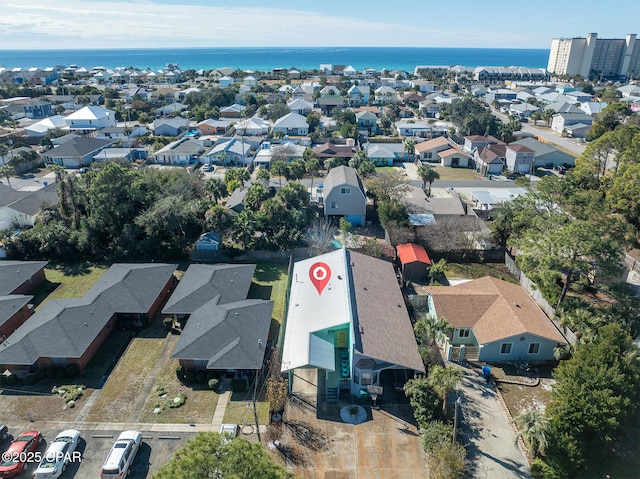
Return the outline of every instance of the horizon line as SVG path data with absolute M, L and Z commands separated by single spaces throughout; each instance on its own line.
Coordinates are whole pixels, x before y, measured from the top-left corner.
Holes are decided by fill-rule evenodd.
M 161 50 L 165 49 L 169 50 L 178 49 L 204 50 L 227 49 L 266 49 L 270 48 L 283 49 L 306 49 L 351 48 L 374 49 L 438 49 L 461 50 L 543 50 L 550 51 L 550 48 L 518 47 L 463 47 L 429 46 L 365 46 L 351 45 L 329 46 L 286 46 L 282 45 L 278 46 L 271 46 L 257 45 L 255 46 L 181 46 L 159 47 L 99 47 L 77 48 L 18 48 L 8 49 L 0 48 L 0 52 L 33 51 L 78 51 L 115 50 Z

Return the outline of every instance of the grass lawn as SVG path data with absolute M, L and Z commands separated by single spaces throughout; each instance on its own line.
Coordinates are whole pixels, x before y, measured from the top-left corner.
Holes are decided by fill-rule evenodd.
M 211 423 L 219 397 L 217 393 L 208 389 L 206 384 L 197 384 L 194 388 L 181 383 L 177 377 L 175 371 L 180 362 L 176 359 L 168 359 L 156 380 L 138 417 L 138 422 L 149 423 Z M 157 414 L 153 412 L 156 407 L 160 407 L 181 391 L 187 398 L 184 404 L 178 408 L 165 408 Z M 159 386 L 167 392 L 167 398 L 160 397 L 156 391 Z
M 396 170 L 398 170 L 398 168 L 391 166 L 376 166 L 375 169 L 376 173 L 385 172 L 385 171 L 388 172 Z
M 508 269 L 504 263 L 447 263 L 445 274 L 448 280 L 461 278 L 474 279 L 480 278 L 486 276 L 491 276 L 518 284 L 518 282 Z
M 440 176 L 440 180 L 474 180 L 483 179 L 483 177 L 477 173 L 474 169 L 470 168 L 460 168 L 444 167 L 440 165 L 430 165 L 438 172 Z
M 84 262 L 69 264 L 62 267 L 51 267 L 45 268 L 45 279 L 34 292 L 34 302 L 37 306 L 36 309 L 46 302 L 49 298 L 71 298 L 83 296 L 99 279 L 107 270 L 106 266 L 96 265 Z
M 255 425 L 255 421 L 252 401 L 253 391 L 242 392 L 236 392 L 232 394 L 227 404 L 223 421 L 224 423 L 241 424 L 239 425 L 250 424 Z M 256 403 L 256 408 L 258 415 L 258 422 L 263 425 L 269 423 L 269 405 L 261 397 Z
M 284 263 L 258 263 L 255 272 L 253 280 L 248 294 L 248 298 L 253 299 L 261 299 L 270 300 L 274 302 L 272 318 L 281 324 L 284 312 L 285 298 L 288 279 L 287 269 L 288 265 Z
M 153 321 L 152 325 L 142 331 L 139 336 L 133 338 L 126 350 L 109 376 L 101 391 L 98 399 L 84 420 L 90 421 L 126 421 L 128 417 L 133 411 L 138 396 L 142 390 L 146 378 L 158 359 L 167 340 L 164 326 L 158 321 Z

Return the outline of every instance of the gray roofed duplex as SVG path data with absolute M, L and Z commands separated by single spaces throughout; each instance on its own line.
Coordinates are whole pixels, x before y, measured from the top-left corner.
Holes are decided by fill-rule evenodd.
M 111 330 L 116 316 L 122 314 L 146 315 L 152 313 L 152 309 L 169 289 L 177 265 L 168 264 L 114 264 L 82 298 L 54 299 L 50 300 L 11 335 L 0 347 L 0 363 L 6 364 L 8 368 L 34 365 L 41 362 L 47 366 L 51 358 L 64 358 L 66 363 L 74 362 L 82 368 L 90 358 L 87 354 L 92 355 L 91 346 L 99 345 Z
M 203 264 L 191 264 L 187 270 L 184 276 L 167 302 L 163 310 L 163 314 L 190 314 L 216 297 L 220 297 L 219 304 L 229 303 L 246 299 L 256 266 L 255 264 L 238 265 L 224 264 L 211 265 Z
M 216 304 L 215 298 L 192 313 L 186 327 L 182 333 L 172 355 L 173 358 L 197 361 L 207 361 L 206 369 L 261 369 L 264 357 L 273 307 L 273 302 L 256 299 L 250 299 L 224 304 Z
M 261 369 L 266 347 L 274 302 L 255 299 L 246 299 L 252 280 L 256 265 L 252 264 L 241 265 L 223 264 L 214 265 L 192 264 L 187 271 L 164 308 L 163 314 L 179 314 L 190 315 L 171 356 L 185 362 L 185 366 L 212 369 Z

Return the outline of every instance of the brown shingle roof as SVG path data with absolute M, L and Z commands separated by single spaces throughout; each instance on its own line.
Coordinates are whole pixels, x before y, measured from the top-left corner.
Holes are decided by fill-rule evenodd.
M 527 332 L 545 338 L 562 343 L 566 343 L 565 339 L 552 323 L 521 286 L 490 277 L 485 277 L 451 287 L 434 286 L 427 289 L 433 300 L 438 316 L 446 318 L 454 328 L 471 328 L 480 344 L 485 344 Z
M 392 265 L 384 261 L 349 250 L 349 254 L 357 312 L 357 327 L 354 323 L 356 339 L 355 349 L 364 355 L 415 370 L 424 371 L 424 364 L 420 356 L 408 313 Z

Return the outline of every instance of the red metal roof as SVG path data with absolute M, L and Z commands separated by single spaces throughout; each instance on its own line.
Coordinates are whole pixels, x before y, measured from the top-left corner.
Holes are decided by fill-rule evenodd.
M 402 264 L 406 264 L 411 263 L 417 261 L 430 265 L 431 261 L 424 247 L 412 243 L 397 245 L 397 250 L 398 256 Z

